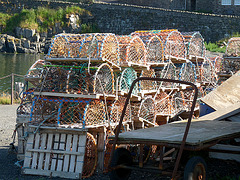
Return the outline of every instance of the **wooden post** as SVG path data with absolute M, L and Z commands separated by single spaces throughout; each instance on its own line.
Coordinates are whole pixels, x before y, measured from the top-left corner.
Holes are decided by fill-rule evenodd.
M 14 98 L 14 73 L 12 73 L 11 76 L 11 106 L 13 104 Z

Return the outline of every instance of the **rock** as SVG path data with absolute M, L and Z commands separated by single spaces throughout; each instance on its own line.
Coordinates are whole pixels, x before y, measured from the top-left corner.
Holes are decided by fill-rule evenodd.
M 35 33 L 35 29 L 23 29 L 23 37 L 24 37 L 28 39 L 33 37 Z
M 21 38 L 23 35 L 23 29 L 20 27 L 16 27 L 15 31 L 16 29 L 16 37 Z
M 2 37 L 1 35 L 0 40 L 0 52 L 2 52 L 6 51 L 6 45 L 5 41 L 6 41 L 3 35 Z
M 15 39 L 14 41 L 15 37 L 11 36 L 7 36 L 5 39 L 6 48 L 6 52 L 11 53 L 15 53 L 16 51 Z
M 22 46 L 25 48 L 29 49 L 30 47 L 30 41 L 24 38 L 20 39 L 22 40 Z
M 26 48 L 22 47 L 17 47 L 17 53 L 26 53 Z

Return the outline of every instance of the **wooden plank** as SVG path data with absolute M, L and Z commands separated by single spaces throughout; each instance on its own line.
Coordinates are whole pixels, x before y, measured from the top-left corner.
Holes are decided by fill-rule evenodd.
M 228 107 L 240 102 L 240 71 L 234 74 L 234 75 L 224 82 L 213 91 L 208 94 L 203 98 L 200 100 L 202 101 L 209 106 L 216 110 L 220 110 Z
M 76 164 L 76 168 L 75 172 L 77 173 L 81 173 L 82 174 L 83 167 L 84 161 L 85 150 L 86 142 L 86 137 L 87 133 L 84 134 L 79 136 L 78 148 L 77 151 L 78 153 L 82 153 L 82 155 L 78 155 L 77 157 Z
M 66 138 L 66 134 L 61 134 L 60 142 L 59 149 L 60 153 L 62 151 L 65 151 Z M 58 154 L 57 170 L 58 171 L 62 171 L 63 167 L 63 165 L 64 155 L 62 154 Z
M 201 121 L 193 120 L 187 137 L 186 144 L 190 145 L 194 145 L 198 146 L 208 142 L 223 138 L 238 136 L 240 137 L 240 123 L 223 121 L 212 121 L 204 120 L 206 121 Z M 146 141 L 151 142 L 175 144 L 181 144 L 183 136 L 185 131 L 186 123 L 185 121 L 179 121 L 181 122 L 171 123 L 167 124 L 156 127 L 136 130 L 128 132 L 120 133 L 119 136 L 119 141 L 123 142 L 126 141 L 130 141 L 134 142 L 135 141 L 142 142 Z M 113 135 L 110 139 L 114 139 Z
M 83 155 L 77 152 L 75 152 L 60 150 L 51 150 L 37 149 L 30 149 L 27 151 L 32 152 L 47 153 L 55 154 L 62 155 Z
M 32 169 L 37 169 L 38 154 L 38 152 L 34 152 L 33 154 L 32 165 Z M 38 132 L 35 136 L 34 143 L 34 149 L 38 149 L 39 148 L 40 140 L 40 135 Z
M 53 148 L 53 150 L 58 150 L 59 148 L 59 146 L 60 142 L 59 144 L 60 140 L 60 134 L 56 133 L 58 134 L 55 134 L 54 142 L 52 143 L 54 143 Z M 52 156 L 51 165 L 51 170 L 55 170 L 54 171 L 56 170 L 56 165 L 58 157 L 58 155 L 57 154 L 53 154 L 51 153 L 53 157 Z
M 98 169 L 101 171 L 103 171 L 104 167 L 104 153 L 106 137 L 106 128 L 104 128 L 106 127 L 102 128 L 102 133 L 101 131 L 98 135 L 97 145 L 98 157 Z
M 46 141 L 47 135 L 48 134 L 45 133 L 41 134 L 41 143 L 39 151 L 40 149 L 43 150 L 46 148 Z M 44 154 L 43 152 L 40 152 L 39 156 L 38 165 L 38 169 L 42 170 L 43 168 Z M 27 150 L 30 151 L 32 150 Z
M 30 167 L 32 158 L 32 152 L 30 152 L 26 151 L 25 154 L 24 163 L 23 167 L 26 168 L 31 168 L 31 165 Z M 33 148 L 33 144 L 34 136 L 33 134 L 30 134 L 27 140 L 26 149 L 27 151 L 27 149 L 31 149 Z
M 71 155 L 70 162 L 69 172 L 74 172 L 75 168 L 75 165 L 76 155 Z M 72 152 L 76 152 L 77 148 L 78 139 L 78 135 L 74 135 L 73 137 L 72 148 Z
M 50 153 L 46 153 L 45 157 L 46 156 L 45 158 L 44 169 L 45 170 L 49 170 L 50 162 Z M 53 149 L 52 148 L 53 134 L 48 134 L 47 146 L 47 150 Z
M 28 123 L 30 119 L 30 115 L 17 115 L 16 122 L 17 123 Z
M 34 175 L 50 176 L 55 177 L 61 177 L 71 179 L 80 179 L 80 177 L 78 173 L 73 173 L 59 172 L 48 170 L 40 170 L 24 169 L 23 171 L 25 174 Z
M 68 172 L 69 165 L 69 161 L 70 155 L 66 154 L 64 158 L 64 162 L 63 169 L 64 172 Z M 72 136 L 72 134 L 68 134 L 67 137 L 66 147 L 66 151 L 69 152 L 71 148 Z
M 23 124 L 19 124 L 15 125 L 19 127 L 17 129 L 18 139 L 18 154 L 23 154 L 24 152 L 24 139 L 22 138 L 24 135 L 24 131 Z

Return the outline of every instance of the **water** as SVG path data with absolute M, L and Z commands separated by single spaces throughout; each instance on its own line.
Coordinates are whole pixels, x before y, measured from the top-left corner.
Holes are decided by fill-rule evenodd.
M 44 57 L 44 55 L 36 54 L 0 54 L 0 78 L 8 75 L 12 73 L 21 75 L 25 75 L 26 74 L 28 70 L 35 61 Z M 4 91 L 5 92 L 9 92 L 9 91 L 11 88 L 11 77 L 10 77 L 2 80 L 0 80 L 0 92 Z M 14 77 L 15 82 L 24 82 L 24 79 L 21 77 L 16 77 L 15 75 L 15 79 Z

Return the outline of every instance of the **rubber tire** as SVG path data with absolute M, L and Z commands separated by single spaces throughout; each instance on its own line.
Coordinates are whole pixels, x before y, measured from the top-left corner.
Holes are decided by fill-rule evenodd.
M 195 156 L 188 160 L 188 161 L 185 167 L 184 172 L 184 180 L 198 180 L 196 172 L 197 173 L 198 173 L 197 170 L 199 170 L 200 167 L 200 171 L 201 171 L 203 175 L 202 180 L 207 180 L 207 167 L 206 163 L 202 157 L 198 156 Z
M 128 166 L 131 166 L 133 162 L 132 159 L 131 154 L 127 149 L 123 148 L 119 148 L 115 150 L 112 161 L 111 162 L 111 167 L 116 167 L 117 165 L 124 164 Z M 112 170 L 109 174 L 110 179 L 113 180 L 128 180 L 131 174 L 131 169 L 120 168 L 118 169 Z

